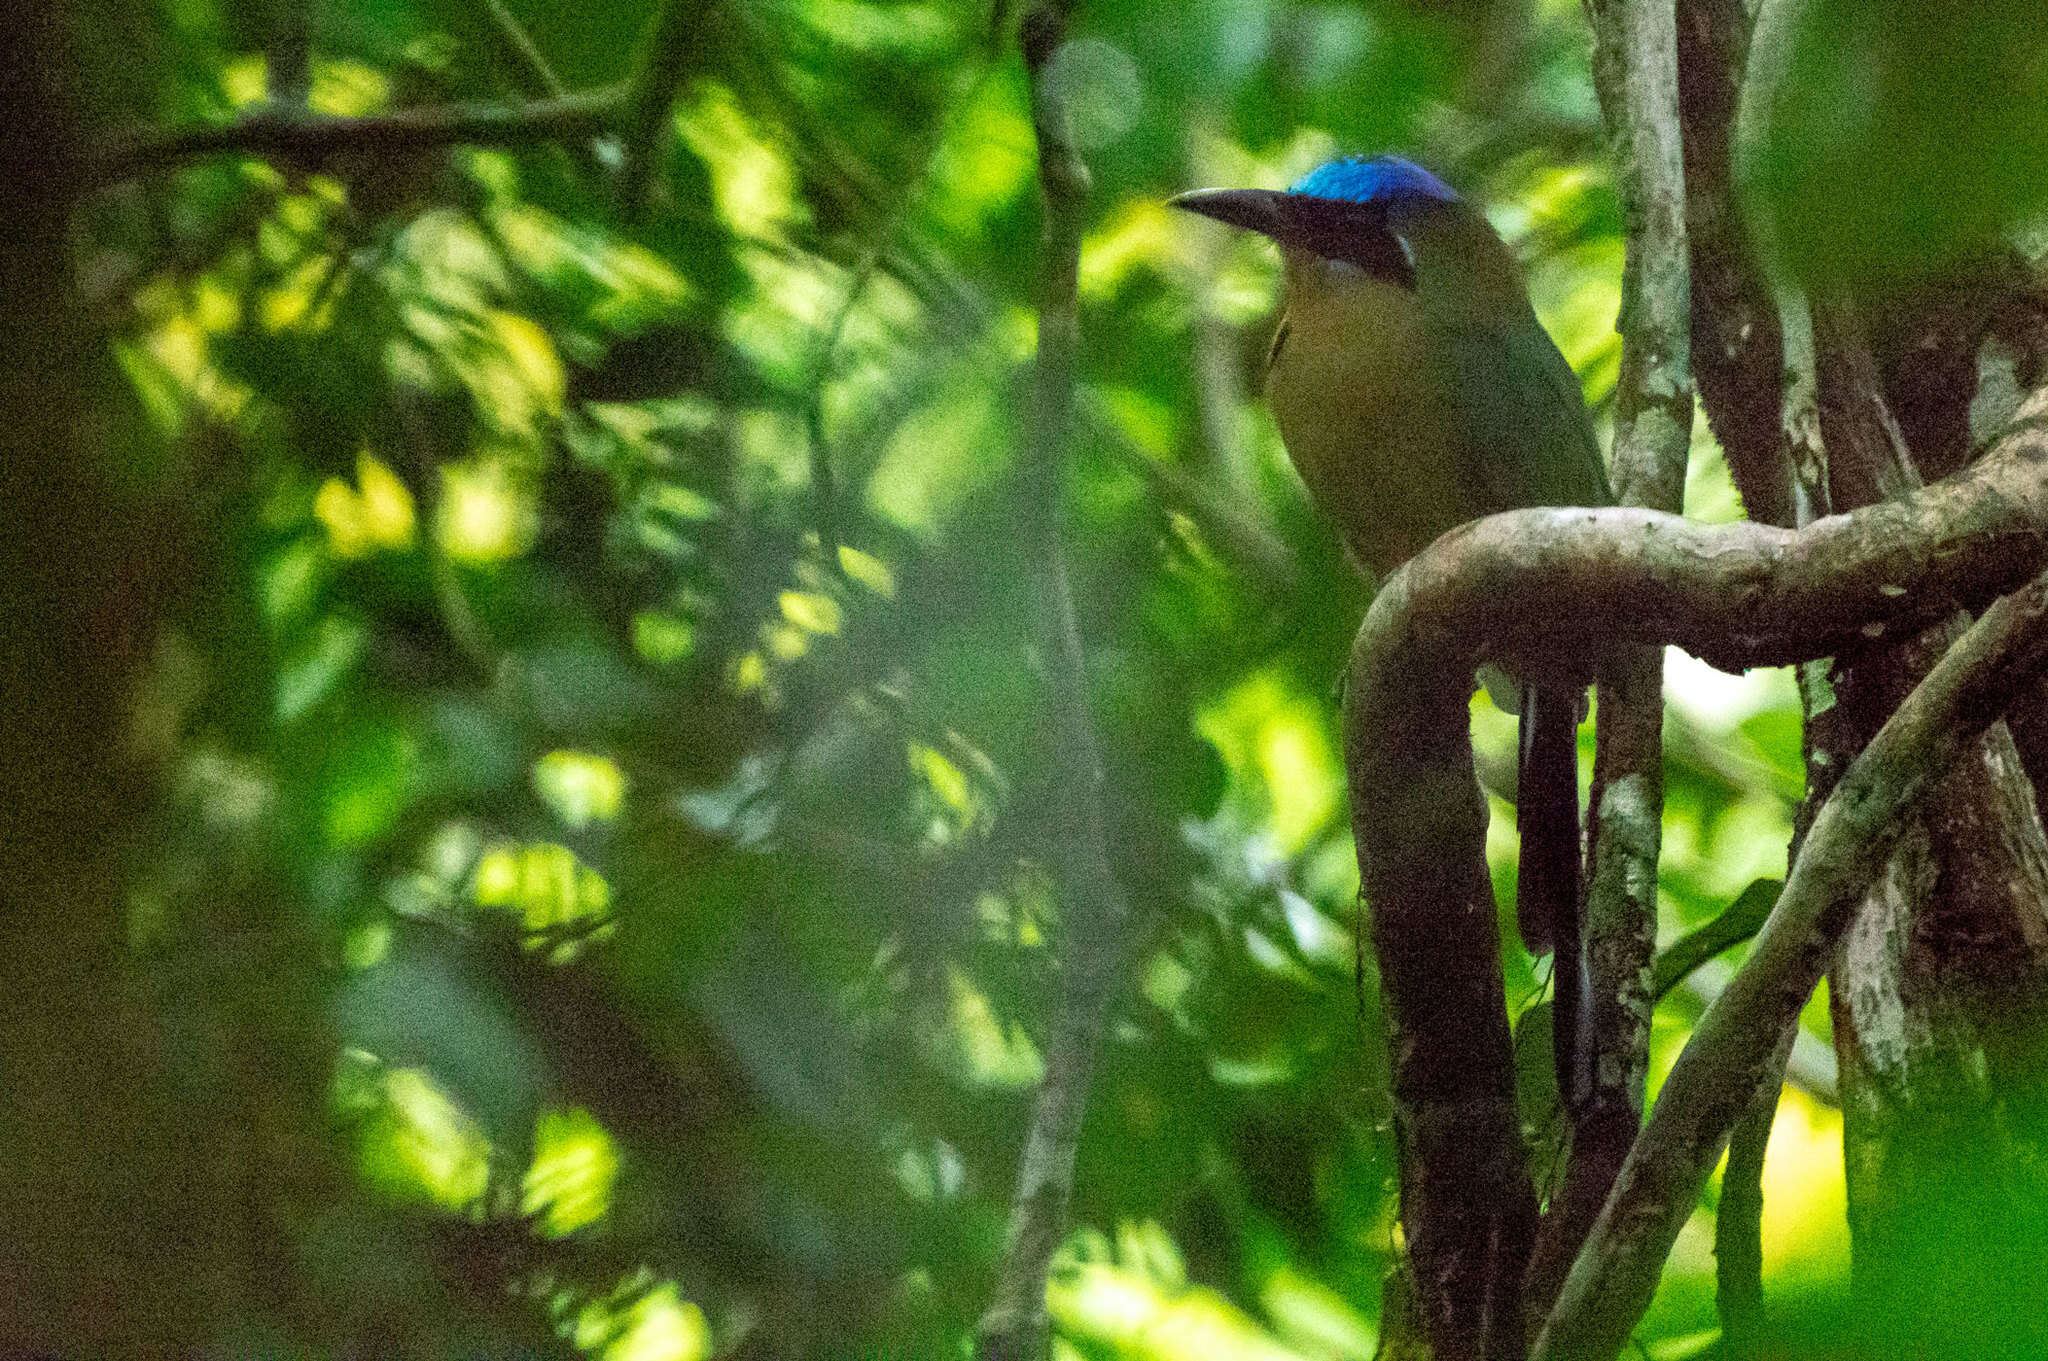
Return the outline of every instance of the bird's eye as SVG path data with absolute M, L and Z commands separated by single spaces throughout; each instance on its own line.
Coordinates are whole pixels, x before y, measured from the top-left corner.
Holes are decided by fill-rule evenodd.
M 1411 273 L 1415 270 L 1416 266 L 1414 251 L 1404 236 L 1396 234 L 1394 238 Z

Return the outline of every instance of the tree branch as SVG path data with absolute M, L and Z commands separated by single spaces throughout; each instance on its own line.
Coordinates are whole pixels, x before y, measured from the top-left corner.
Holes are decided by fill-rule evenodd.
M 1750 518 L 1787 527 L 1799 522 L 1781 415 L 1782 340 L 1775 303 L 1757 263 L 1735 199 L 1734 150 L 1739 99 L 1748 66 L 1751 22 L 1742 0 L 1679 0 L 1677 11 L 1679 105 L 1683 138 L 1687 227 L 1690 252 L 1692 364 L 1704 406 Z
M 417 151 L 459 144 L 515 146 L 588 137 L 606 131 L 624 108 L 625 87 L 614 87 L 516 107 L 479 104 L 429 106 L 354 117 L 307 115 L 271 109 L 222 125 L 128 133 L 101 145 L 89 157 L 85 179 L 96 187 L 213 155 L 245 155 L 315 166 L 344 153 Z
M 1046 212 L 1040 280 L 1038 352 L 1030 399 L 1025 511 L 1040 548 L 1049 621 L 1048 663 L 1059 764 L 1066 776 L 1054 816 L 1067 925 L 1060 992 L 1013 1200 L 1004 1256 L 992 1298 L 978 1326 L 977 1356 L 983 1361 L 1037 1361 L 1046 1351 L 1045 1286 L 1050 1259 L 1065 1229 L 1076 1154 L 1100 1033 L 1119 974 L 1132 910 L 1111 870 L 1103 798 L 1106 776 L 1089 709 L 1083 653 L 1059 522 L 1073 424 L 1078 317 L 1078 275 L 1089 175 L 1071 139 L 1066 108 L 1045 70 L 1064 40 L 1066 8 L 1055 0 L 1027 13 L 1021 34 Z
M 2011 1121 L 2010 1111 L 2039 1089 L 2039 1042 L 2013 1039 L 2043 1034 L 2042 981 L 2048 977 L 2048 847 L 2015 749 L 2004 725 L 1994 725 L 1976 744 L 1973 757 L 1935 787 L 1883 875 L 1875 877 L 1831 967 L 1830 1002 L 1844 1101 L 1850 1227 L 1856 1246 L 1853 1287 L 1872 1338 L 1902 1350 L 1994 1354 L 2006 1349 L 2017 1317 L 2000 1301 L 2041 1295 L 2025 1280 L 2012 1292 L 1987 1288 L 2039 1234 L 2029 1195 L 2013 1191 L 2048 1146 L 2040 1126 Z M 1812 308 L 1821 420 L 1834 505 L 1910 497 L 1921 484 L 1917 448 L 1909 447 L 1892 414 L 1857 299 L 1833 293 L 1815 299 Z M 1899 645 L 1836 659 L 1832 686 L 1851 750 L 1886 719 L 1963 633 L 1969 620 L 1960 610 Z M 1939 1185 L 1961 1213 L 1930 1218 L 1909 1187 Z
M 1980 606 L 2027 581 L 2048 554 L 2048 389 L 2031 396 L 2004 437 L 1971 470 L 1905 498 L 1822 518 L 1800 532 L 1747 522 L 1711 526 L 1656 512 L 1631 509 L 1534 508 L 1493 515 L 1446 534 L 1382 587 L 1354 653 L 1354 662 L 1375 648 L 1402 647 L 1418 653 L 1377 669 L 1455 668 L 1480 659 L 1503 661 L 1541 675 L 1555 673 L 1563 658 L 1588 658 L 1615 642 L 1672 643 L 1723 669 L 1790 664 L 1906 638 L 1960 607 Z
M 1535 1231 L 1536 1203 L 1523 1153 L 1493 894 L 1483 851 L 1488 813 L 1475 779 L 1467 733 L 1472 655 L 1433 674 L 1403 645 L 1411 571 L 1441 555 L 1441 540 L 1385 582 L 1355 643 L 1345 695 L 1346 765 L 1357 854 L 1386 1015 L 1402 1221 L 1423 1332 L 1440 1356 L 1466 1358 L 1520 1356 L 1524 1343 L 1520 1289 Z
M 1649 974 L 1654 949 L 1663 795 L 1661 647 L 1616 648 L 1603 669 L 1599 689 L 1598 754 L 1591 803 L 1590 876 L 1586 898 L 1584 957 L 1591 1001 L 1583 1022 L 1592 1089 L 1573 1104 L 1570 1154 L 1562 1187 L 1552 1201 L 1529 1273 L 1529 1305 L 1544 1312 L 1590 1227 L 1641 1124 L 1651 1021 Z M 1690 276 L 1680 127 L 1677 37 L 1669 0 L 1591 0 L 1587 7 L 1596 39 L 1595 76 L 1612 146 L 1628 244 L 1619 325 L 1625 347 L 1618 381 L 1612 474 L 1621 502 L 1677 514 L 1682 508 L 1694 407 L 1690 361 Z
M 1693 389 L 1690 354 L 1690 293 L 1685 180 L 1679 119 L 1677 40 L 1672 6 L 1650 0 L 1588 0 L 1596 40 L 1595 77 L 1609 130 L 1628 246 L 1619 324 L 1626 348 L 1619 382 L 1614 477 L 1621 502 L 1677 512 L 1682 503 L 1693 414 Z
M 1716 1307 L 1722 1326 L 1725 1361 L 1748 1361 L 1763 1355 L 1760 1341 L 1766 1317 L 1762 1289 L 1762 1175 L 1775 1114 L 1792 1049 L 1799 1035 L 1796 1011 L 1757 1082 L 1749 1103 L 1731 1130 L 1715 1227 Z
M 1766 1318 L 1762 1282 L 1762 1173 L 1780 1094 L 1797 1055 L 1818 1045 L 1800 1031 L 1796 1014 L 1784 1027 L 1771 1063 L 1731 1134 L 1715 1224 L 1716 1305 L 1729 1361 L 1742 1361 L 1758 1352 Z M 1780 396 L 1779 442 L 1772 451 L 1750 450 L 1751 478 L 1788 478 L 1792 521 L 1804 528 L 1828 505 L 1825 450 L 1821 445 L 1811 325 L 1802 297 L 1788 292 L 1780 300 L 1771 343 L 1784 359 L 1783 379 L 1751 369 L 1744 378 L 1734 355 L 1729 355 L 1729 385 L 1752 384 L 1754 401 Z M 1802 755 L 1806 787 L 1795 816 L 1787 862 L 1796 860 L 1812 822 L 1862 743 L 1831 691 L 1829 661 L 1815 660 L 1796 667 L 1801 711 Z M 1751 934 L 1760 928 L 1783 885 L 1775 883 L 1769 896 L 1758 894 Z M 1716 0 L 1708 6 L 1724 24 L 1747 22 L 1741 12 L 1727 13 Z M 1747 262 L 1732 257 L 1721 260 L 1723 270 L 1736 270 Z M 1838 1081 L 1829 1081 L 1829 1100 L 1839 1102 Z M 1724 398 L 1743 401 L 1744 393 L 1725 391 Z M 1832 1074 L 1835 1067 L 1831 1050 L 1826 1056 Z M 1736 916 L 1732 906 L 1722 920 Z
M 1475 665 L 1490 659 L 1540 677 L 1565 658 L 1593 658 L 1617 644 L 1679 644 L 1724 668 L 1791 662 L 1914 632 L 1964 598 L 1980 600 L 2026 581 L 2048 554 L 2048 394 L 2031 402 L 2020 425 L 1973 471 L 1907 500 L 1830 518 L 1798 532 L 1750 523 L 1711 527 L 1645 509 L 1529 509 L 1490 517 L 1449 533 L 1386 580 L 1357 637 L 1347 690 L 1346 755 L 1362 887 L 1369 903 L 1390 1029 L 1396 1133 L 1402 1148 L 1403 1217 L 1424 1314 L 1443 1354 L 1482 1355 L 1505 1321 L 1488 1288 L 1529 1231 L 1534 1203 L 1522 1162 L 1491 891 L 1484 858 L 1485 811 L 1475 789 L 1465 703 Z
M 1652 1296 L 1665 1256 L 1715 1162 L 1775 1056 L 1778 1038 L 1810 994 L 1860 893 L 1914 817 L 1919 801 L 1993 722 L 2019 687 L 2048 668 L 2048 575 L 1998 601 L 1941 662 L 1857 758 L 1817 816 L 1780 899 L 1743 968 L 1701 1021 L 1684 1049 L 1535 1350 L 1535 1360 L 1615 1356 Z
M 692 40 L 701 34 L 704 0 L 665 0 L 654 26 L 640 72 L 635 79 L 625 112 L 624 155 L 619 191 L 623 214 L 629 222 L 637 219 L 643 211 L 679 85 L 692 51 Z

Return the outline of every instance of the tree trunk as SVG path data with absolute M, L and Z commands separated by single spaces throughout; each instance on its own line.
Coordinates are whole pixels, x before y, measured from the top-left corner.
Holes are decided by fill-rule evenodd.
M 1845 1156 L 1857 1310 L 1873 1354 L 1961 1356 L 2041 1354 L 2048 1340 L 2048 1124 L 2043 1121 L 2048 968 L 2048 849 L 2012 736 L 1998 723 L 1928 800 L 1918 829 L 1905 840 L 1861 905 L 1832 966 L 1830 996 L 1845 1118 Z M 1912 491 L 1920 481 L 1884 397 L 1854 309 L 1831 300 L 1814 306 L 1822 420 L 1836 510 Z M 1960 617 L 1899 648 L 1838 662 L 1835 693 L 1860 746 L 1963 630 Z
M 150 978 L 132 952 L 124 870 L 150 790 L 133 763 L 128 733 L 133 683 L 154 640 L 162 531 L 135 498 L 115 492 L 118 444 L 88 422 L 86 385 L 98 358 L 78 319 L 66 236 L 81 157 L 71 60 L 77 15 L 66 5 L 32 4 L 11 13 L 4 239 L 0 239 L 0 333 L 5 339 L 0 381 L 0 657 L 0 904 L 0 1149 L 0 1350 L 9 1355 L 187 1355 L 215 1342 L 262 1256 L 247 1250 L 245 1132 L 235 1135 L 236 1112 L 205 1109 L 187 1098 L 179 1067 L 193 1056 L 164 1031 Z

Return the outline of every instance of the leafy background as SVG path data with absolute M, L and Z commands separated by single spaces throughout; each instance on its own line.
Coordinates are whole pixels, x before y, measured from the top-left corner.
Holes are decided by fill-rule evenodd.
M 1007 14 L 936 0 L 731 0 L 701 5 L 650 211 L 619 210 L 614 143 L 340 156 L 314 169 L 222 157 L 102 191 L 80 219 L 80 270 L 109 358 L 94 397 L 133 488 L 181 508 L 164 545 L 176 587 L 130 726 L 165 792 L 133 864 L 127 935 L 150 966 L 182 1100 L 240 1132 L 222 1154 L 265 1278 L 217 1328 L 222 1349 L 657 1357 L 961 1356 L 991 1281 L 1055 984 L 1061 772 L 1050 767 L 1037 568 L 1021 524 L 1018 461 L 1039 225 L 1033 139 Z M 1146 921 L 1110 1017 L 1051 1301 L 1063 1358 L 1369 1358 L 1397 1233 L 1382 1039 L 1371 980 L 1353 981 L 1355 868 L 1344 809 L 1334 683 L 1368 592 L 1307 506 L 1256 393 L 1278 282 L 1270 248 L 1161 206 L 1193 184 L 1281 185 L 1336 151 L 1404 149 L 1479 197 L 1525 262 L 1534 300 L 1603 418 L 1618 363 L 1619 232 L 1576 4 L 1199 2 L 1084 6 L 1054 68 L 1094 178 L 1082 267 L 1080 443 L 1064 513 L 1112 793 L 1114 866 Z M 309 107 L 339 115 L 548 93 L 507 20 L 570 90 L 630 79 L 652 16 L 648 4 L 377 0 L 313 8 Z M 1668 940 L 1781 872 L 1801 775 L 1796 697 L 1782 672 L 1732 678 L 1671 656 L 1661 934 Z M 91 26 L 84 65 L 105 127 L 215 122 L 264 106 L 286 8 L 179 0 Z M 1813 1005 L 1764 1173 L 1766 1289 L 1824 1321 L 1845 1289 L 1839 1125 L 1823 1001 Z M 1711 1191 L 1677 1248 L 1639 1340 L 1660 1359 L 1712 1347 Z M 1728 966 L 1704 969 L 1657 1012 L 1652 1090 Z M 1703 423 L 1686 500 L 1709 520 L 1741 513 Z M 1473 699 L 1483 778 L 1511 772 L 1512 721 Z M 1541 1017 L 1545 987 L 1508 930 L 1510 1005 Z M 1514 821 L 1498 798 L 1490 850 L 1503 908 L 1513 899 Z M 1534 1040 L 1528 1093 L 1542 1173 L 1556 1171 Z

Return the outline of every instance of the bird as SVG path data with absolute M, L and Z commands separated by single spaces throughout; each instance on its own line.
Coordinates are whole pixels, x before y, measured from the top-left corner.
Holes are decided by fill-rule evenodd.
M 1478 209 L 1430 171 L 1396 155 L 1343 157 L 1320 165 L 1285 190 L 1203 189 L 1174 196 L 1172 206 L 1263 235 L 1278 244 L 1283 266 L 1284 313 L 1268 353 L 1265 394 L 1290 460 L 1352 557 L 1380 580 L 1446 532 L 1484 515 L 1527 506 L 1610 506 L 1614 499 L 1576 374 L 1536 316 L 1514 255 Z M 1583 1025 L 1591 996 L 1580 931 L 1582 862 L 1576 736 L 1585 685 L 1547 677 L 1510 682 L 1520 721 L 1516 822 L 1522 838 L 1516 914 L 1530 954 L 1555 951 L 1554 1035 L 1559 1089 L 1568 1106 L 1591 1087 Z

